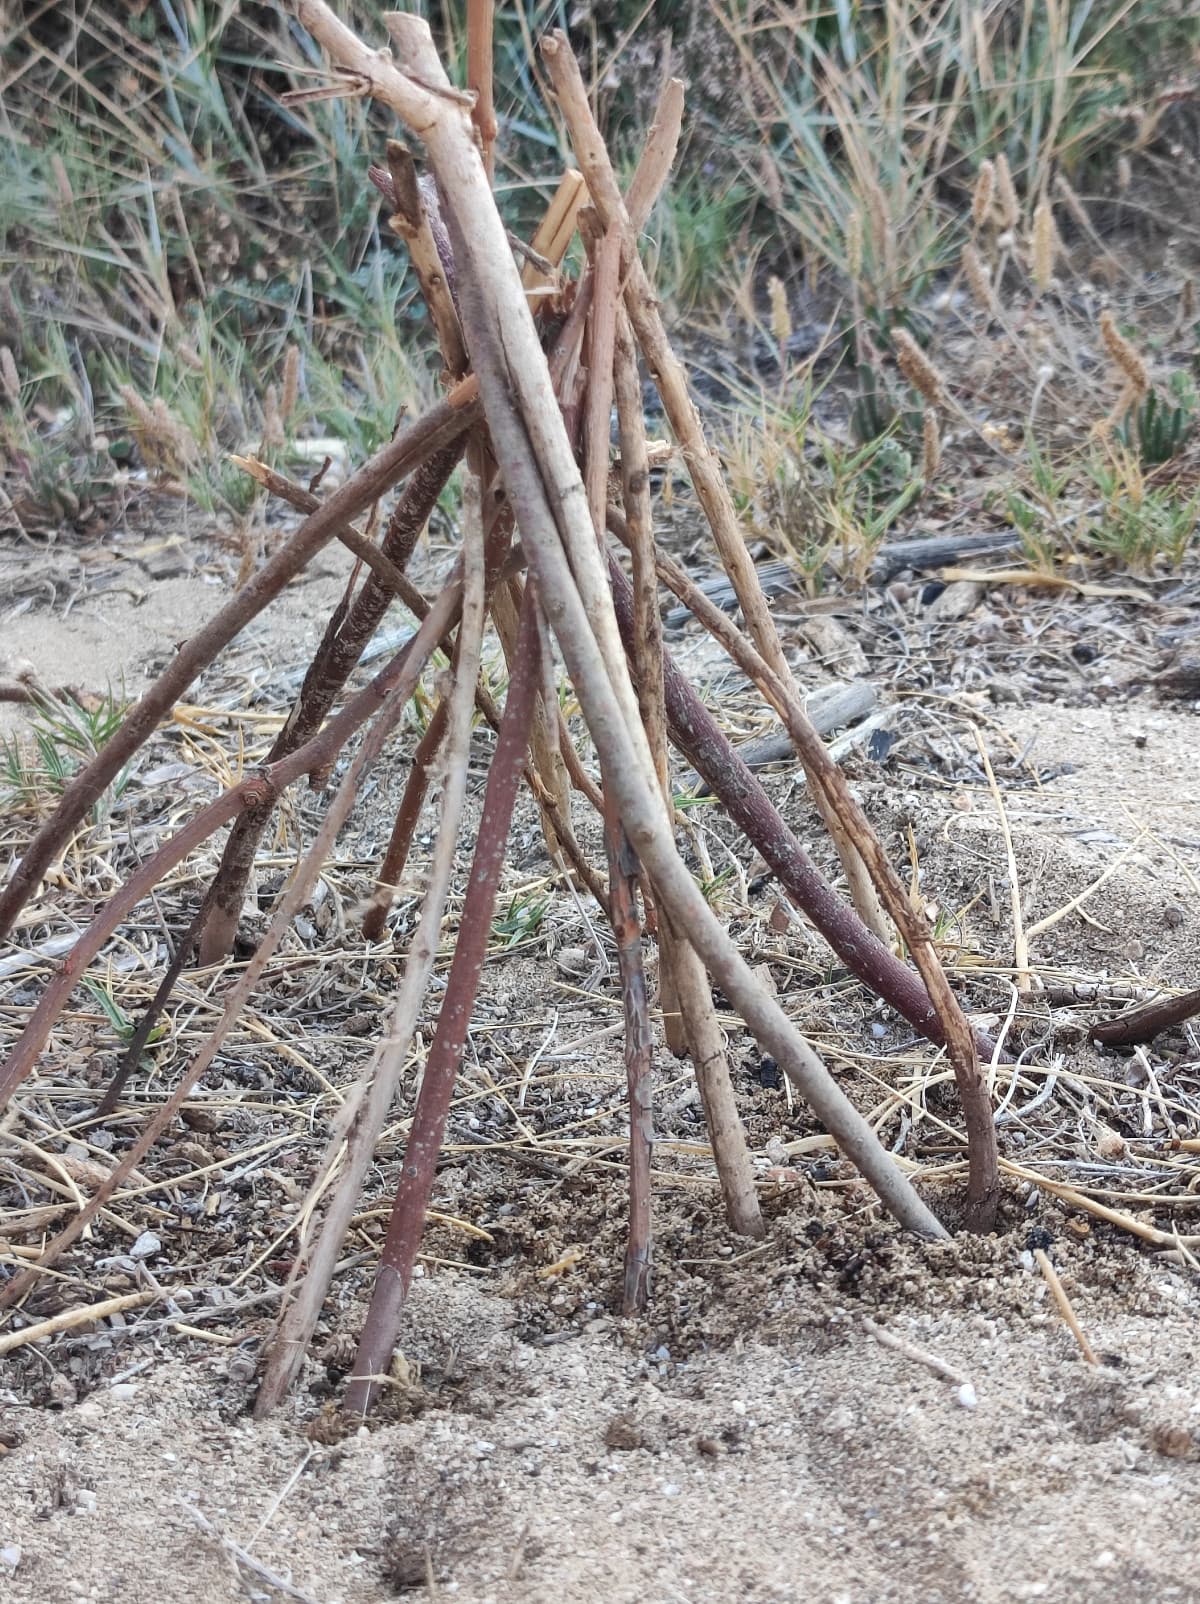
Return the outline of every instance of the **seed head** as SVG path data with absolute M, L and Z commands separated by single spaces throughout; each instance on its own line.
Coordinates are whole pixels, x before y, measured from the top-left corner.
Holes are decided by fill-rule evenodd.
M 941 401 L 944 390 L 944 383 L 937 369 L 907 330 L 901 327 L 897 327 L 890 331 L 897 361 L 903 375 L 931 406 L 936 406 Z
M 1111 311 L 1106 309 L 1100 313 L 1099 326 L 1102 340 L 1113 364 L 1123 375 L 1137 398 L 1144 396 L 1149 389 L 1149 377 L 1145 362 L 1140 353 L 1119 331 Z
M 995 167 L 991 160 L 985 159 L 981 164 L 974 189 L 971 213 L 973 226 L 977 230 L 982 229 L 989 219 L 995 184 Z

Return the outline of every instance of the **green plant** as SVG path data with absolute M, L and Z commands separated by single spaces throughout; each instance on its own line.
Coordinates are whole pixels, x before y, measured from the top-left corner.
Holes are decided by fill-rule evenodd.
M 511 898 L 504 915 L 493 919 L 491 927 L 492 936 L 503 948 L 508 949 L 536 936 L 541 927 L 550 903 L 549 897 L 530 894 L 517 894 Z
M 1174 405 L 1161 399 L 1158 391 L 1151 389 L 1137 405 L 1131 408 L 1115 434 L 1123 446 L 1136 451 L 1143 465 L 1147 467 L 1158 466 L 1179 455 L 1191 439 L 1195 426 L 1197 411 L 1200 406 L 1194 382 L 1189 374 L 1179 370 L 1169 380 L 1169 389 Z
M 83 984 L 108 1021 L 117 1042 L 121 1045 L 128 1045 L 136 1032 L 136 1024 L 124 1011 L 117 1002 L 108 986 L 93 977 L 84 975 Z M 165 1021 L 161 1021 L 151 1029 L 147 1043 L 153 1046 L 165 1038 L 169 1027 Z M 142 1066 L 146 1067 L 149 1062 L 149 1055 L 143 1055 Z
M 735 880 L 735 871 L 733 865 L 728 865 L 713 874 L 711 878 L 700 878 L 699 884 L 702 894 L 711 905 L 719 904 L 724 893 Z
M 1063 465 L 1041 448 L 1034 437 L 1028 441 L 1023 466 L 1023 484 L 1005 490 L 1004 502 L 1010 521 L 1020 537 L 1022 552 L 1032 567 L 1039 573 L 1053 573 L 1070 546 L 1062 504 L 1075 476 L 1073 467 Z
M 764 15 L 750 0 L 727 0 L 716 8 L 740 65 L 746 139 L 742 165 L 766 205 L 795 237 L 817 269 L 832 269 L 850 290 L 855 312 L 880 333 L 924 299 L 936 273 L 956 256 L 968 229 L 961 204 L 982 158 L 1005 154 L 1019 188 L 1028 198 L 1043 192 L 1055 167 L 1074 174 L 1098 159 L 1113 161 L 1122 136 L 1133 131 L 1140 98 L 1150 105 L 1157 93 L 1153 54 L 1128 48 L 1128 18 L 1151 10 L 1131 0 L 1084 0 L 1079 4 L 989 0 L 978 6 L 894 0 L 882 5 L 799 0 Z M 1162 8 L 1145 19 L 1166 52 L 1187 53 L 1198 32 Z
M 1091 463 L 1091 476 L 1102 500 L 1099 515 L 1086 521 L 1081 543 L 1135 572 L 1150 573 L 1160 562 L 1177 569 L 1193 544 L 1200 516 L 1200 494 L 1183 501 L 1171 486 L 1153 487 L 1146 485 L 1139 460 L 1127 449 Z
M 63 793 L 74 774 L 101 749 L 122 722 L 129 704 L 110 691 L 86 705 L 66 696 L 53 697 L 41 692 L 36 697 L 27 735 L 17 733 L 0 740 L 0 770 L 3 776 L 3 798 L 6 806 L 40 811 Z M 92 807 L 93 822 L 99 823 L 113 803 L 122 796 L 131 771 L 128 766 L 121 771 L 110 790 Z

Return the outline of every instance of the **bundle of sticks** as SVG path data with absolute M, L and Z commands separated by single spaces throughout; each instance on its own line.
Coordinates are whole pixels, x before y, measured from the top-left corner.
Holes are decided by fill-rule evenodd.
M 692 1058 L 730 1226 L 752 1237 L 763 1232 L 750 1155 L 734 1099 L 710 986 L 714 982 L 897 1221 L 935 1237 L 946 1231 L 732 941 L 676 850 L 669 749 L 695 770 L 848 969 L 949 1055 L 961 1100 L 969 1163 L 964 1219 L 986 1229 L 999 1199 L 995 1133 L 978 1055 L 993 1045 L 972 1031 L 944 975 L 929 932 L 808 716 L 638 252 L 638 237 L 672 165 L 684 110 L 682 85 L 667 83 L 630 188 L 622 194 L 566 37 L 551 33 L 541 51 L 576 157 L 530 245 L 514 249 L 493 195 L 492 4 L 469 5 L 468 90 L 451 85 L 423 20 L 390 14 L 391 51 L 368 48 L 321 0 L 297 0 L 298 17 L 331 58 L 335 92 L 373 95 L 424 143 L 426 176 L 399 141 L 372 175 L 407 246 L 441 348 L 446 396 L 323 500 L 252 459 L 242 466 L 305 516 L 295 533 L 173 661 L 38 832 L 0 897 L 0 933 L 7 931 L 86 811 L 203 669 L 325 544 L 340 539 L 369 572 L 330 623 L 268 762 L 189 820 L 105 905 L 49 984 L 0 1076 L 0 1107 L 34 1069 L 56 1018 L 91 960 L 137 903 L 197 845 L 234 820 L 221 863 L 103 1106 L 112 1105 L 184 963 L 228 955 L 258 843 L 282 788 L 305 775 L 323 786 L 350 740 L 364 732 L 258 947 L 225 998 L 223 1014 L 175 1088 L 82 1210 L 0 1297 L 10 1306 L 73 1243 L 162 1132 L 212 1062 L 319 873 L 368 773 L 395 732 L 434 650 L 449 652 L 453 678 L 416 745 L 363 932 L 380 937 L 436 763 L 443 787 L 423 902 L 390 1018 L 333 1128 L 302 1215 L 307 1224 L 257 1400 L 260 1414 L 278 1405 L 303 1362 L 421 1017 L 449 889 L 467 783 L 470 730 L 476 708 L 497 733 L 455 950 L 421 1082 L 374 1291 L 345 1401 L 351 1411 L 368 1409 L 387 1370 L 411 1280 L 478 984 L 518 788 L 531 791 L 552 859 L 598 901 L 612 925 L 624 998 L 630 1133 L 625 1309 L 644 1306 L 651 1260 L 652 1032 L 642 949 L 647 932 L 658 940 L 661 1013 L 669 1047 Z M 663 647 L 660 585 L 710 630 L 784 723 L 846 874 L 848 901 L 823 877 Z M 742 613 L 743 630 L 655 542 L 639 355 L 652 378 Z M 450 474 L 463 457 L 479 488 L 455 566 L 437 596 L 428 599 L 404 572 L 417 538 Z M 363 689 L 343 697 L 349 677 L 393 598 L 416 615 L 418 629 Z M 556 643 L 599 763 L 598 787 L 563 727 L 551 642 Z M 481 645 L 490 622 L 506 655 L 510 678 L 502 711 L 480 683 Z M 606 874 L 582 851 L 572 816 L 584 804 L 603 816 Z M 353 521 L 403 481 L 378 542 Z M 559 267 L 577 231 L 586 250 L 580 277 L 566 280 Z M 898 934 L 914 967 L 894 954 Z

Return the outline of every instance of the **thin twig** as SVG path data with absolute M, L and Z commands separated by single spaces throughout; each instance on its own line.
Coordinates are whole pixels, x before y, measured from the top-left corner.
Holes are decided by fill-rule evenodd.
M 268 1567 L 215 1527 L 195 1505 L 180 1497 L 176 1500 L 201 1532 L 219 1546 L 237 1566 L 248 1571 L 261 1582 L 300 1604 L 322 1604 L 315 1596 Z
M 1060 1314 L 1076 1341 L 1086 1362 L 1093 1366 L 1098 1366 L 1100 1362 L 1079 1322 L 1069 1298 L 1053 1265 L 1043 1249 L 1034 1249 L 1034 1257 L 1049 1288 Z

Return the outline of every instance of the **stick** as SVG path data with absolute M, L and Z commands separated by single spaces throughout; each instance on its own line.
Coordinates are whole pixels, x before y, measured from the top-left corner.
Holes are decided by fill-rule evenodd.
M 347 1125 L 341 1170 L 294 1299 L 282 1310 L 255 1408 L 260 1418 L 277 1406 L 302 1363 L 326 1297 L 339 1254 L 403 1072 L 438 949 L 442 919 L 454 870 L 457 837 L 467 786 L 471 712 L 478 675 L 490 561 L 478 541 L 467 540 L 463 554 L 465 592 L 446 736 L 441 818 L 418 927 L 412 939 L 385 1040 L 380 1043 L 346 1113 Z M 337 1148 L 325 1156 L 331 1166 Z
M 278 732 L 265 760 L 268 764 L 288 755 L 318 731 L 382 620 L 395 592 L 413 590 L 402 573 L 437 501 L 462 453 L 458 441 L 432 456 L 415 471 L 389 521 L 379 553 L 395 571 L 384 581 L 374 572 L 346 612 L 340 607 L 333 612 L 286 722 Z M 275 807 L 270 801 L 243 814 L 229 834 L 214 879 L 210 908 L 200 937 L 199 962 L 204 968 L 220 961 L 232 951 L 255 854 Z M 280 475 L 272 474 L 272 489 L 291 500 L 291 484 Z
M 448 374 L 458 379 L 467 369 L 467 360 L 451 285 L 447 278 L 421 192 L 413 156 L 399 141 L 389 140 L 387 146 L 388 169 L 392 180 L 394 212 L 389 221 L 390 226 L 404 240 L 436 333 Z
M 295 534 L 209 622 L 178 651 L 165 671 L 135 706 L 93 760 L 68 785 L 54 813 L 35 834 L 0 898 L 0 940 L 5 936 L 51 862 L 65 846 L 76 826 L 173 705 L 217 655 L 343 527 L 426 457 L 461 436 L 479 417 L 474 382 L 469 380 L 452 395 L 388 443 L 310 516 Z
M 672 1051 L 690 1050 L 728 1219 L 734 1231 L 759 1239 L 765 1232 L 758 1201 L 754 1171 L 730 1078 L 723 1039 L 703 964 L 684 936 L 668 919 L 660 918 L 659 938 L 661 1003 L 666 1037 Z M 666 803 L 671 805 L 664 681 L 664 646 L 658 602 L 647 451 L 641 391 L 632 332 L 623 306 L 617 314 L 614 374 L 627 535 L 632 560 L 634 601 L 631 655 L 643 723 Z
M 1148 1043 L 1163 1031 L 1173 1028 L 1200 1013 L 1200 987 L 1174 997 L 1161 997 L 1091 1027 L 1089 1033 L 1093 1039 L 1107 1046 L 1127 1046 Z
M 586 200 L 586 185 L 581 175 L 573 169 L 568 169 L 561 180 L 549 207 L 530 243 L 532 251 L 548 262 L 558 264 L 562 261 L 576 228 L 576 221 L 579 210 Z M 554 279 L 529 259 L 522 268 L 522 282 L 528 292 L 543 292 L 554 287 Z
M 467 86 L 476 97 L 471 116 L 478 132 L 485 170 L 490 182 L 494 176 L 494 146 L 498 131 L 494 102 L 493 63 L 494 0 L 467 0 Z
M 412 840 L 432 776 L 431 765 L 444 737 L 449 707 L 444 697 L 439 703 L 414 753 L 408 777 L 376 885 L 363 920 L 363 935 L 370 943 L 381 940 L 397 886 L 403 874 Z
M 919 978 L 870 933 L 823 876 L 775 809 L 762 785 L 747 767 L 669 654 L 664 654 L 665 699 L 672 741 L 720 801 L 764 859 L 791 900 L 806 915 L 851 972 L 932 1042 L 943 1044 L 938 1017 Z M 611 555 L 608 569 L 621 632 L 632 650 L 634 601 L 629 581 Z M 990 1057 L 996 1046 L 987 1035 L 976 1032 L 976 1046 L 981 1056 Z M 611 507 L 608 527 L 615 526 Z
M 730 618 L 706 596 L 673 559 L 660 552 L 656 565 L 665 581 L 752 680 L 779 715 L 790 733 L 816 796 L 819 788 L 868 870 L 884 904 L 907 943 L 937 1014 L 954 1072 L 966 1128 L 969 1161 L 966 1217 L 972 1229 L 991 1230 L 999 1200 L 998 1151 L 990 1097 L 979 1067 L 973 1035 L 941 966 L 924 913 L 914 907 L 846 780 L 813 727 L 791 683 L 780 679 Z
M 160 1300 L 166 1295 L 160 1288 L 116 1296 L 100 1302 L 64 1310 L 52 1317 L 0 1336 L 0 1355 L 11 1353 L 26 1345 L 74 1328 L 82 1324 L 107 1318 L 112 1315 Z
M 346 1401 L 349 1413 L 366 1413 L 375 1394 L 375 1377 L 388 1370 L 424 1227 L 446 1125 L 486 951 L 540 675 L 535 594 L 526 587 L 516 661 L 497 747 L 489 772 L 476 847 L 444 999 L 423 1074 L 373 1296 L 364 1325 Z
M 610 903 L 609 917 L 616 942 L 625 1020 L 624 1056 L 630 1111 L 629 1166 L 629 1219 L 624 1269 L 623 1312 L 628 1316 L 644 1310 L 648 1298 L 652 1251 L 650 1174 L 653 1145 L 653 1050 L 642 949 L 642 932 L 636 904 L 638 858 L 624 831 L 612 786 L 604 785 L 604 830 L 609 872 Z M 586 473 L 585 484 L 589 514 L 597 542 L 603 542 L 610 464 L 610 442 L 621 240 L 615 229 L 599 239 L 587 238 L 594 278 L 590 321 L 589 376 L 585 418 Z
M 969 1385 L 966 1377 L 958 1370 L 939 1357 L 919 1347 L 878 1324 L 870 1318 L 864 1317 L 862 1323 L 865 1330 L 881 1344 L 913 1362 L 923 1365 L 934 1374 L 959 1386 Z
M 215 1528 L 196 1506 L 181 1497 L 176 1500 L 200 1531 L 209 1538 L 239 1566 L 244 1568 L 272 1589 L 301 1604 L 322 1604 L 314 1595 L 298 1587 L 256 1559 L 238 1544 Z
M 660 946 L 665 943 L 671 959 L 677 1001 L 692 1062 L 729 1224 L 735 1233 L 760 1240 L 766 1231 L 759 1204 L 754 1169 L 730 1076 L 724 1038 L 714 1007 L 711 988 L 700 956 L 668 917 L 661 918 Z
M 1060 1314 L 1076 1341 L 1086 1362 L 1093 1366 L 1098 1366 L 1100 1362 L 1080 1324 L 1066 1292 L 1054 1267 L 1043 1249 L 1034 1249 L 1034 1257 L 1049 1287 Z
M 629 1220 L 624 1266 L 622 1311 L 626 1316 L 644 1311 L 649 1293 L 652 1247 L 651 1210 L 651 1165 L 653 1149 L 653 1049 L 642 948 L 642 932 L 636 904 L 638 861 L 622 826 L 611 794 L 606 804 L 605 834 L 608 851 L 610 899 L 609 917 L 616 943 L 624 1012 L 624 1053 L 630 1114 L 629 1157 Z

